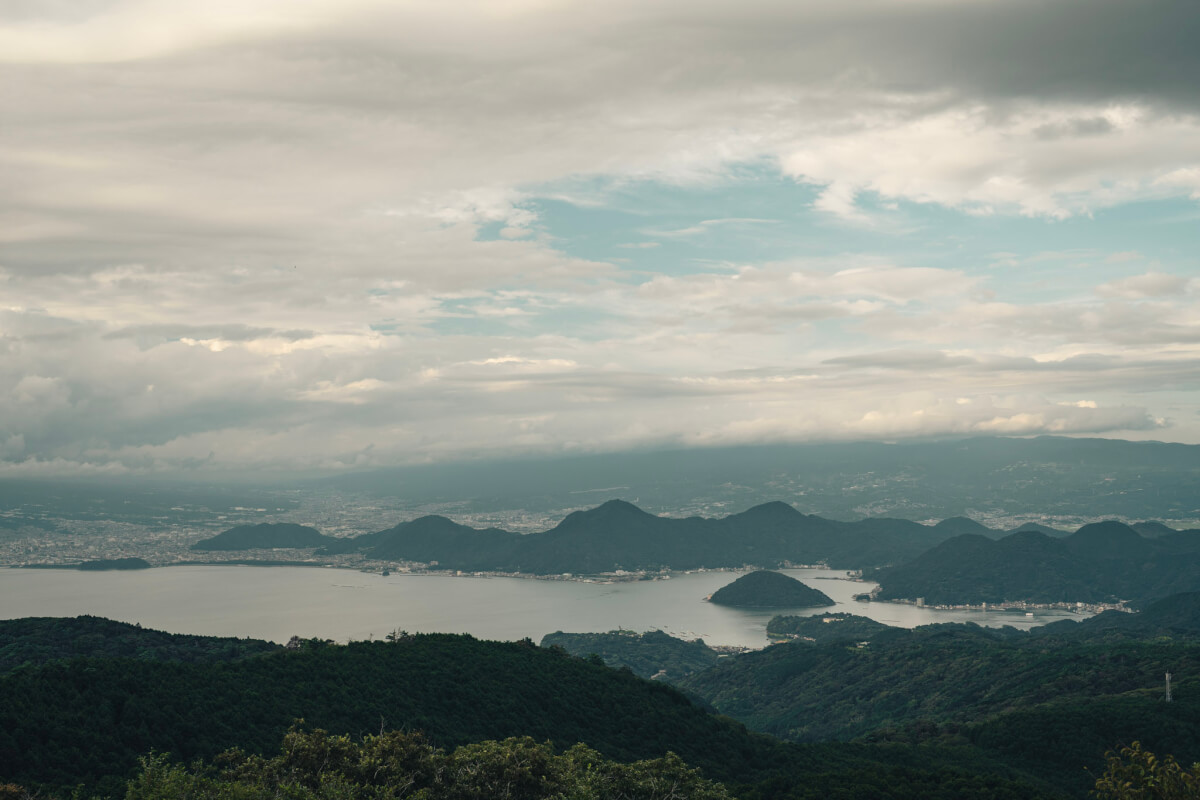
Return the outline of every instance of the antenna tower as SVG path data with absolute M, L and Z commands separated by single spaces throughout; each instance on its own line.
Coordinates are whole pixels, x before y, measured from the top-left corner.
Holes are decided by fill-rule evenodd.
M 1169 703 L 1172 702 L 1172 697 L 1171 682 L 1172 674 L 1168 672 L 1165 674 L 1166 682 L 1166 688 L 1165 701 Z

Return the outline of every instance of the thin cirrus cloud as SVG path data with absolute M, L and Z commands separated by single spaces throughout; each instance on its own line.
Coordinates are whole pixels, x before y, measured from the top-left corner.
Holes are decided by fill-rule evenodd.
M 0 475 L 253 469 L 332 470 L 419 461 L 788 439 L 1059 433 L 1200 440 L 1194 393 L 1200 348 L 1195 237 L 1200 176 L 1200 18 L 1188 0 L 1066 2 L 918 0 L 794 3 L 476 2 L 448 5 L 379 2 L 19 2 L 0 8 L 0 170 Z

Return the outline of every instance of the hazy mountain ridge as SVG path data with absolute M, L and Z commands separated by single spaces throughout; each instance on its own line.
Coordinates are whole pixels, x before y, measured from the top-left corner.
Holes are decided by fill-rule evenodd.
M 359 472 L 314 482 L 318 486 L 377 497 L 403 495 L 466 501 L 476 510 L 522 507 L 541 511 L 577 505 L 580 490 L 617 486 L 652 510 L 712 508 L 714 503 L 745 507 L 779 498 L 794 499 L 808 511 L 828 518 L 851 519 L 880 514 L 921 520 L 969 516 L 988 520 L 1042 514 L 1045 522 L 1057 518 L 1196 519 L 1200 514 L 1194 488 L 1200 481 L 1200 445 L 1044 436 L 1029 439 L 982 437 L 939 441 L 828 443 L 721 447 L 406 467 Z
M 894 562 L 914 557 L 948 536 L 944 531 L 903 519 L 869 519 L 856 522 L 841 522 L 803 514 L 783 502 L 768 503 L 722 518 L 674 518 L 652 515 L 624 500 L 611 500 L 595 508 L 570 514 L 551 530 L 522 535 L 496 529 L 478 530 L 438 516 L 423 517 L 376 533 L 336 541 L 318 552 L 332 554 L 360 551 L 369 559 L 435 562 L 442 568 L 481 571 L 506 571 L 539 574 L 574 573 L 585 574 L 623 570 L 685 569 L 819 563 L 846 568 Z
M 1062 602 L 1110 602 L 1118 599 L 1143 602 L 1180 592 L 1200 589 L 1200 534 L 1192 531 L 1174 532 L 1149 540 L 1133 528 L 1117 521 L 1090 524 L 1063 538 L 1054 538 L 1033 530 L 1022 530 L 997 540 L 969 533 L 949 539 L 909 562 L 871 572 L 870 577 L 880 583 L 879 599 L 924 599 L 927 603 L 948 604 L 1025 601 L 1045 603 Z

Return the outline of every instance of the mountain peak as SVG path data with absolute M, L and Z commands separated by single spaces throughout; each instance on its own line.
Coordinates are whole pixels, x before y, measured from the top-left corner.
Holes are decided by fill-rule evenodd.
M 1009 531 L 1009 533 L 1015 533 L 1029 531 L 1036 531 L 1052 537 L 1062 537 L 1068 534 L 1066 532 L 1040 523 L 1032 522 L 1027 522 Z
M 770 501 L 765 503 L 754 506 L 742 513 L 745 514 L 753 514 L 757 516 L 791 517 L 802 516 L 804 515 L 791 505 L 782 501 Z
M 934 525 L 934 529 L 955 534 L 976 534 L 987 535 L 993 532 L 984 525 L 974 520 L 964 516 L 955 516 L 943 520 Z
M 567 518 L 582 516 L 588 518 L 598 518 L 608 520 L 615 518 L 643 518 L 656 516 L 627 501 L 620 499 L 611 499 L 593 508 L 574 512 Z
M 1114 519 L 1085 525 L 1064 540 L 1071 549 L 1094 557 L 1107 558 L 1122 558 L 1141 554 L 1147 548 L 1147 540 L 1131 527 Z

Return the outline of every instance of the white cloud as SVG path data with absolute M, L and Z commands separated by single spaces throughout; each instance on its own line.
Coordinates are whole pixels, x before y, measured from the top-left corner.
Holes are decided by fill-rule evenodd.
M 979 105 L 914 116 L 909 110 L 863 115 L 848 126 L 808 134 L 781 148 L 781 168 L 798 179 L 825 185 L 814 207 L 838 216 L 861 221 L 870 217 L 855 201 L 865 191 L 887 198 L 942 205 L 980 214 L 1013 213 L 1057 219 L 1083 214 L 1138 198 L 1165 195 L 1171 188 L 1198 186 L 1191 171 L 1175 168 L 1181 159 L 1200 158 L 1200 145 L 1195 151 L 1187 142 L 1200 142 L 1200 116 L 1164 118 L 1136 106 L 1066 109 L 1033 105 L 1014 111 Z M 1102 135 L 1079 131 L 1073 120 L 1090 116 L 1108 121 Z M 1051 126 L 1061 126 L 1064 134 L 1048 139 L 1043 132 Z
M 1127 277 L 1101 285 L 1096 290 L 1097 294 L 1105 297 L 1140 298 L 1178 295 L 1188 291 L 1196 280 L 1172 274 L 1157 272 L 1149 272 L 1144 274 Z
M 906 201 L 983 214 L 1077 219 L 1130 200 L 1197 196 L 1200 135 L 1196 48 L 1146 47 L 1157 28 L 1195 17 L 1191 4 L 1094 2 L 1085 37 L 1055 3 L 683 2 L 397 4 L 378 0 L 20 3 L 0 7 L 0 172 L 0 289 L 0 470 L 33 474 L 271 465 L 318 469 L 518 451 L 613 449 L 637 444 L 982 432 L 1116 432 L 1148 429 L 1162 403 L 1196 390 L 1200 324 L 1188 262 L 1161 264 L 1156 255 L 1113 254 L 1094 292 L 1013 295 L 1004 279 L 1023 266 L 1015 253 L 985 279 L 977 264 L 890 258 L 883 218 L 904 215 Z M 572 255 L 572 223 L 553 228 L 552 196 L 536 198 L 532 187 L 607 181 L 613 203 L 638 179 L 706 190 L 733 183 L 745 163 L 815 185 L 815 208 L 849 225 L 840 251 L 796 233 L 795 257 L 672 262 L 673 251 L 733 237 L 783 235 L 798 220 L 820 226 L 808 209 L 650 208 L 616 246 L 662 266 L 657 274 Z M 1035 267 L 1053 276 L 1066 268 L 1046 260 Z

